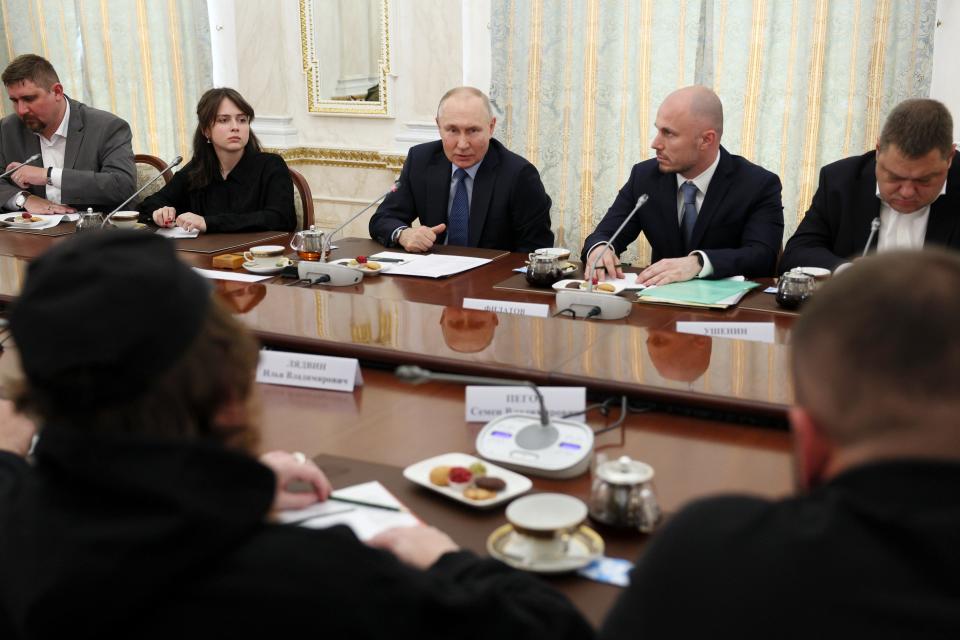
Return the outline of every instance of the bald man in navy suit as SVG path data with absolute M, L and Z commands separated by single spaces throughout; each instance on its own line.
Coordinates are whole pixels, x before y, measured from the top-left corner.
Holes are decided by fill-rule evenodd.
M 678 90 L 667 97 L 658 110 L 656 122 L 657 132 L 651 144 L 657 156 L 634 166 L 629 179 L 597 228 L 585 241 L 582 255 L 588 275 L 610 239 L 643 194 L 649 197 L 614 243 L 613 249 L 602 254 L 597 275 L 623 277 L 617 256 L 643 232 L 653 248 L 653 263 L 638 275 L 638 281 L 649 286 L 706 277 L 720 278 L 737 275 L 760 277 L 773 275 L 783 233 L 783 217 L 780 180 L 776 175 L 740 157 L 728 153 L 720 144 L 723 127 L 722 103 L 712 90 L 701 86 L 691 86 Z

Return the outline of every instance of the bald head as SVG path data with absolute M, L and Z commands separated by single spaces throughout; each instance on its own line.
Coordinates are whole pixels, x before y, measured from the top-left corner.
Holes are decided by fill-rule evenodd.
M 441 117 L 445 104 L 448 100 L 453 99 L 460 103 L 471 102 L 478 99 L 486 113 L 488 121 L 494 118 L 491 105 L 489 99 L 485 93 L 475 87 L 467 86 L 462 86 L 451 89 L 444 94 L 438 105 L 437 118 Z
M 678 90 L 670 94 L 664 101 L 664 106 L 669 102 L 673 102 L 677 108 L 687 112 L 697 123 L 705 129 L 712 129 L 716 131 L 718 138 L 722 135 L 723 125 L 723 110 L 721 101 L 715 92 L 705 86 L 693 85 Z

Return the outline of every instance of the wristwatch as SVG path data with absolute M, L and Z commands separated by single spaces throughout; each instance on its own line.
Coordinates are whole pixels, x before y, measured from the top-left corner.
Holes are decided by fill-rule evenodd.
M 52 177 L 52 171 L 54 167 L 52 166 L 51 166 L 47 168 L 46 177 L 46 185 L 49 186 L 53 186 Z
M 26 191 L 22 191 L 17 194 L 15 198 L 14 203 L 18 210 L 24 210 L 26 202 L 30 195 L 30 193 Z

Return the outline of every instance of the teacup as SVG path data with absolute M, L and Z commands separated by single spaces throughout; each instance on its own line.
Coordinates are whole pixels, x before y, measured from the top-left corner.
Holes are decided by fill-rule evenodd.
M 118 211 L 112 215 L 111 221 L 114 226 L 120 228 L 133 228 L 137 225 L 139 214 L 137 211 Z
M 540 255 L 551 256 L 555 258 L 559 261 L 567 260 L 570 256 L 570 250 L 563 248 L 553 248 L 549 247 L 547 248 L 541 248 L 534 251 L 535 254 Z
M 260 268 L 281 267 L 286 266 L 288 261 L 283 255 L 286 247 L 278 245 L 263 245 L 253 247 L 243 254 L 245 260 L 254 266 Z
M 545 493 L 522 497 L 512 502 L 506 509 L 506 518 L 513 527 L 516 537 L 516 544 L 512 545 L 512 552 L 522 556 L 525 561 L 533 563 L 554 561 L 564 557 L 567 553 L 570 538 L 585 520 L 588 512 L 587 505 L 577 498 L 563 494 Z

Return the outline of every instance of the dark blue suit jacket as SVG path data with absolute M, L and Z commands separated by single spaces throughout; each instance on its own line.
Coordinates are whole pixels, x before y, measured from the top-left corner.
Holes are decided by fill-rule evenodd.
M 692 249 L 704 251 L 713 265 L 713 276 L 718 278 L 739 275 L 750 277 L 773 276 L 783 233 L 783 214 L 780 180 L 776 175 L 738 156 L 731 155 L 721 146 L 719 162 L 700 209 L 692 236 Z M 679 226 L 676 173 L 661 173 L 655 158 L 634 165 L 629 179 L 596 229 L 584 242 L 582 261 L 591 247 L 610 238 L 632 209 L 641 195 L 645 193 L 650 197 L 613 244 L 618 255 L 643 232 L 651 245 L 653 261 L 688 255 Z
M 876 194 L 876 153 L 872 151 L 860 156 L 846 158 L 821 168 L 818 188 L 813 198 L 810 208 L 794 234 L 787 243 L 779 268 L 781 273 L 796 267 L 821 267 L 833 270 L 842 263 L 861 255 L 870 233 L 872 220 L 879 216 L 881 203 Z M 956 151 L 947 178 L 947 190 L 931 206 L 924 243 L 928 245 L 941 245 L 960 250 L 960 160 Z M 871 243 L 876 247 L 876 236 Z
M 537 169 L 524 158 L 509 151 L 497 139 L 492 139 L 474 180 L 470 207 L 468 246 L 526 252 L 553 245 L 550 216 L 551 200 L 545 191 Z M 399 226 L 410 226 L 417 217 L 422 225 L 433 226 L 447 222 L 447 216 L 452 164 L 444 155 L 441 140 L 414 146 L 410 149 L 402 169 L 397 191 L 387 196 L 371 219 L 369 225 L 370 237 L 389 247 L 391 235 Z M 444 233 L 437 241 L 443 243 Z

